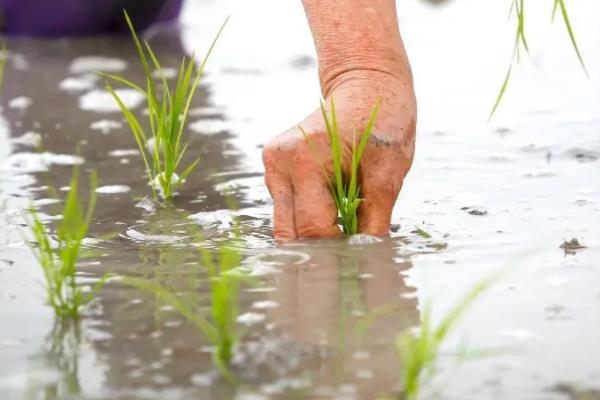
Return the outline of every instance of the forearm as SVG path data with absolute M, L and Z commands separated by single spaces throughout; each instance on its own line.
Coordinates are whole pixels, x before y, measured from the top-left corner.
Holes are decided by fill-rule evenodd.
M 303 2 L 316 47 L 319 65 L 319 74 L 323 95 L 327 96 L 332 89 L 346 74 L 380 73 L 403 79 L 411 79 L 410 69 L 398 27 L 395 0 L 303 0 Z

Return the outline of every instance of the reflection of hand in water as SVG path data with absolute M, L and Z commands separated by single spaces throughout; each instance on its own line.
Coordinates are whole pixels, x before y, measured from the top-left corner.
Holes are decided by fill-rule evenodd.
M 271 297 L 279 306 L 270 310 L 270 317 L 276 328 L 288 336 L 312 348 L 320 349 L 321 358 L 311 360 L 310 369 L 319 375 L 313 378 L 320 383 L 356 383 L 357 376 L 366 379 L 357 384 L 363 399 L 389 393 L 399 377 L 398 359 L 394 347 L 396 335 L 409 327 L 418 323 L 418 314 L 412 288 L 407 287 L 400 272 L 411 267 L 410 261 L 395 263 L 395 246 L 391 238 L 378 243 L 366 246 L 352 247 L 343 242 L 324 242 L 289 248 L 309 255 L 312 259 L 299 265 L 283 265 L 280 272 L 272 275 L 272 283 L 276 288 Z M 366 323 L 366 332 L 361 332 Z

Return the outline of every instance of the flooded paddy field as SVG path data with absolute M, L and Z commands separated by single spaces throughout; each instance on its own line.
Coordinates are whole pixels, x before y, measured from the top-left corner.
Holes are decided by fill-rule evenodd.
M 501 276 L 472 307 L 444 345 L 434 373 L 422 388 L 421 399 L 478 399 L 569 400 L 600 399 L 600 77 L 600 26 L 596 22 L 600 7 L 594 0 L 569 2 L 571 16 L 590 77 L 582 72 L 561 24 L 549 25 L 551 9 L 536 4 L 530 8 L 531 54 L 516 68 L 502 106 L 490 123 L 486 120 L 509 63 L 513 24 L 506 23 L 507 2 L 456 1 L 437 6 L 415 0 L 399 3 L 400 25 L 413 68 L 419 108 L 416 159 L 396 206 L 389 238 L 356 236 L 337 240 L 306 240 L 280 245 L 272 241 L 272 202 L 263 182 L 262 144 L 313 110 L 320 96 L 311 40 L 300 2 L 188 1 L 179 29 L 155 29 L 147 34 L 164 67 L 176 68 L 184 54 L 203 53 L 222 20 L 231 12 L 231 20 L 209 64 L 207 75 L 191 109 L 189 161 L 200 155 L 200 165 L 179 190 L 172 207 L 163 208 L 150 201 L 143 163 L 124 119 L 95 71 L 102 70 L 140 81 L 143 73 L 128 37 L 112 37 L 54 40 L 12 39 L 1 100 L 0 131 L 0 399 L 363 399 L 398 398 L 404 365 L 396 350 L 397 335 L 420 324 L 427 304 L 431 304 L 433 321 L 438 320 L 479 281 L 501 271 Z M 244 334 L 234 353 L 231 369 L 235 384 L 221 377 L 212 360 L 213 348 L 197 328 L 158 297 L 114 280 L 107 282 L 78 322 L 57 320 L 44 301 L 43 275 L 29 247 L 22 213 L 33 204 L 51 227 L 61 207 L 51 189 L 68 186 L 73 164 L 99 175 L 97 208 L 79 267 L 79 280 L 93 284 L 106 274 L 149 279 L 173 290 L 203 312 L 209 313 L 209 280 L 201 265 L 198 249 L 215 249 L 231 239 L 253 281 L 242 286 L 237 327 Z M 124 89 L 119 94 L 142 116 L 145 105 L 138 93 Z M 239 220 L 239 239 L 233 236 Z

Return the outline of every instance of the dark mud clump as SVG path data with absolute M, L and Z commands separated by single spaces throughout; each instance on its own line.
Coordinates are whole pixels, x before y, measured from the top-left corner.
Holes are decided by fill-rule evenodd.
M 551 392 L 559 393 L 565 395 L 565 399 L 572 400 L 600 400 L 600 391 L 594 390 L 582 390 L 568 384 L 558 384 L 550 389 Z
M 488 212 L 486 208 L 477 206 L 465 206 L 460 209 L 467 212 L 471 215 L 478 216 L 483 216 L 488 214 Z
M 587 247 L 585 246 L 580 244 L 578 240 L 575 237 L 568 241 L 564 240 L 563 241 L 563 242 L 559 247 L 564 250 L 565 254 L 565 255 L 570 254 L 575 254 L 577 250 L 583 249 Z

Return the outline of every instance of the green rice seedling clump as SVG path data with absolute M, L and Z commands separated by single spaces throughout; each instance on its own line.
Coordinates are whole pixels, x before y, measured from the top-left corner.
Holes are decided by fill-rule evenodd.
M 237 318 L 239 314 L 239 294 L 241 286 L 245 281 L 250 281 L 249 275 L 238 268 L 241 262 L 241 256 L 238 250 L 228 245 L 222 245 L 216 253 L 204 249 L 200 250 L 200 258 L 209 278 L 210 300 L 210 317 L 206 316 L 195 308 L 196 302 L 186 300 L 168 288 L 154 281 L 142 278 L 126 277 L 122 279 L 124 283 L 140 289 L 152 294 L 170 306 L 194 325 L 216 347 L 213 356 L 213 362 L 226 379 L 233 379 L 229 369 L 235 346 L 239 343 L 241 335 L 237 326 Z
M 435 327 L 432 321 L 431 308 L 430 302 L 425 306 L 422 315 L 422 323 L 414 330 L 409 330 L 397 336 L 396 347 L 398 354 L 403 362 L 403 375 L 402 379 L 403 393 L 402 399 L 411 400 L 419 400 L 422 386 L 425 380 L 433 375 L 440 353 L 441 348 L 447 338 L 470 307 L 486 292 L 497 277 L 485 279 L 477 284 L 470 290 L 463 297 L 442 319 L 440 323 Z
M 125 11 L 125 18 L 132 35 L 138 55 L 144 70 L 145 84 L 141 86 L 122 77 L 109 74 L 102 74 L 107 78 L 127 86 L 143 94 L 147 101 L 150 134 L 146 133 L 142 123 L 127 106 L 109 83 L 106 87 L 116 101 L 126 120 L 142 155 L 148 179 L 155 199 L 161 198 L 167 202 L 171 200 L 177 190 L 198 164 L 199 157 L 184 167 L 182 161 L 189 144 L 185 139 L 185 128 L 192 100 L 201 81 L 207 61 L 226 24 L 227 19 L 223 24 L 200 65 L 196 67 L 193 54 L 190 58 L 184 57 L 180 67 L 174 88 L 170 87 L 159 60 L 148 43 L 139 39 L 131 20 Z M 158 74 L 160 83 L 155 82 L 153 70 Z
M 79 194 L 79 168 L 75 167 L 70 181 L 69 190 L 64 202 L 61 221 L 57 228 L 54 237 L 45 225 L 36 210 L 32 208 L 28 210 L 28 224 L 33 236 L 34 243 L 31 248 L 43 271 L 46 284 L 47 301 L 59 317 L 67 317 L 78 318 L 80 314 L 80 309 L 92 300 L 95 293 L 105 283 L 105 278 L 101 279 L 89 293 L 84 293 L 76 278 L 78 260 L 81 255 L 82 243 L 88 232 L 96 203 L 96 196 L 97 178 L 95 173 L 90 173 L 90 191 L 86 210 L 83 206 Z
M 334 99 L 330 98 L 330 112 L 328 113 L 322 100 L 321 105 L 321 111 L 324 119 L 330 150 L 333 173 L 333 179 L 330 178 L 307 132 L 300 126 L 299 128 L 311 147 L 321 165 L 323 174 L 328 183 L 338 214 L 338 218 L 345 234 L 358 234 L 358 208 L 362 200 L 360 196 L 360 186 L 358 179 L 359 167 L 369 139 L 372 133 L 379 109 L 379 104 L 376 104 L 360 137 L 356 144 L 356 131 L 353 136 L 350 170 L 349 177 L 343 172 L 343 145 L 339 129 Z

